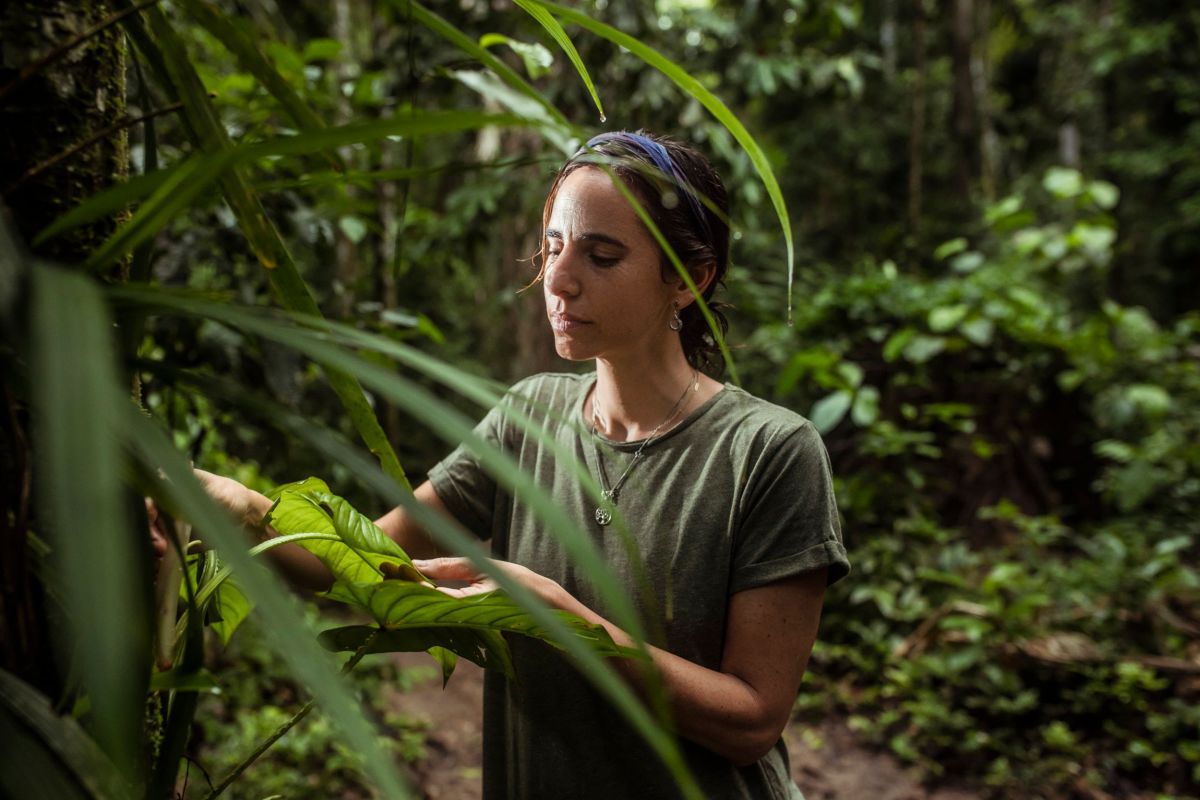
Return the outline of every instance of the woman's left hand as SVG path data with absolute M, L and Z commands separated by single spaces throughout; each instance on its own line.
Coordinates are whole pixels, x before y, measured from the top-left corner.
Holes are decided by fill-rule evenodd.
M 493 591 L 500 588 L 494 579 L 480 572 L 468 559 L 461 557 L 445 557 L 423 560 L 414 560 L 413 565 L 426 576 L 436 581 L 462 581 L 468 584 L 460 588 L 438 586 L 438 590 L 450 596 L 464 598 Z M 511 562 L 489 559 L 489 563 L 515 581 L 519 582 L 550 607 L 562 608 L 567 594 L 557 582 L 536 573 L 523 566 Z

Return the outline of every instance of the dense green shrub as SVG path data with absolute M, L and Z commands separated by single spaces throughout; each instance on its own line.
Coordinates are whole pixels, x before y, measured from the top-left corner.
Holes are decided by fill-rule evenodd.
M 825 274 L 794 330 L 766 325 L 756 333 L 775 385 L 760 387 L 788 399 L 811 387 L 811 417 L 826 433 L 841 480 L 839 493 L 856 572 L 829 602 L 816 661 L 817 687 L 805 702 L 849 711 L 857 729 L 934 775 L 979 775 L 1004 794 L 1035 784 L 1054 797 L 1082 783 L 1124 793 L 1136 787 L 1178 796 L 1200 792 L 1199 681 L 1200 569 L 1200 316 L 1190 315 L 1163 327 L 1142 310 L 1103 299 L 1105 272 L 1115 235 L 1107 212 L 1117 201 L 1115 188 L 1066 170 L 1050 170 L 1038 190 L 1002 201 L 987 212 L 988 230 L 975 241 L 952 240 L 934 254 L 944 266 L 931 277 L 890 263 L 863 263 L 847 274 Z

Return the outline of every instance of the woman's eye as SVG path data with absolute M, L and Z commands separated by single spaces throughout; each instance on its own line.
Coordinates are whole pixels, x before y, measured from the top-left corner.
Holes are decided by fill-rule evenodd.
M 591 254 L 591 259 L 594 264 L 599 267 L 610 267 L 616 265 L 620 259 L 615 256 L 605 256 L 594 253 Z

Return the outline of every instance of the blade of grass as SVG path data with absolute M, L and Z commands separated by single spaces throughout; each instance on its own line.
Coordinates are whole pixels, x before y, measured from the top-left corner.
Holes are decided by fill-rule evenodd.
M 296 312 L 320 316 L 320 311 L 283 241 L 241 171 L 231 167 L 222 178 L 225 196 L 251 248 L 268 272 L 272 286 L 284 306 Z M 152 62 L 164 65 L 167 73 L 160 78 L 171 85 L 184 103 L 184 112 L 198 148 L 207 153 L 226 153 L 233 149 L 226 130 L 220 122 L 202 83 L 187 55 L 184 45 L 159 8 L 154 7 L 144 10 L 154 39 L 141 45 L 158 51 Z M 361 386 L 356 379 L 335 369 L 328 369 L 327 378 L 359 434 L 393 480 L 407 487 L 408 479 Z
M 153 188 L 150 196 L 127 223 L 119 228 L 93 252 L 85 266 L 89 269 L 102 269 L 152 237 L 177 215 L 192 205 L 199 196 L 242 166 L 267 157 L 310 153 L 355 143 L 375 140 L 394 135 L 425 136 L 477 129 L 492 124 L 515 126 L 532 124 L 529 120 L 515 115 L 464 111 L 407 113 L 365 123 L 354 124 L 234 146 L 211 154 L 194 156 L 146 178 L 156 177 L 152 182 L 137 180 L 89 199 L 54 224 L 57 234 L 97 217 L 132 196 L 128 187 L 137 182 L 140 189 Z M 318 314 L 314 301 L 309 308 L 284 304 L 291 310 Z M 70 216 L 70 226 L 61 224 Z M 304 301 L 301 297 L 295 299 L 298 306 Z M 274 278 L 280 271 L 270 270 Z
M 545 0 L 529 0 L 552 11 L 556 16 L 579 25 L 597 35 L 625 49 L 668 77 L 686 93 L 701 103 L 734 137 L 747 154 L 760 177 L 775 209 L 785 240 L 788 266 L 787 313 L 788 324 L 792 324 L 792 301 L 794 270 L 794 244 L 786 203 L 767 157 L 755 139 L 724 103 L 687 72 L 653 48 L 630 36 L 577 10 Z
M 497 74 L 504 82 L 542 105 L 555 121 L 561 126 L 569 128 L 570 124 L 564 115 L 538 91 L 513 70 L 473 39 L 462 32 L 443 18 L 413 0 L 388 0 L 389 4 L 397 8 L 400 13 L 411 16 L 419 24 L 474 58 Z
M 150 292 L 132 286 L 111 289 L 112 297 L 212 318 L 299 350 L 320 363 L 335 360 L 400 407 L 407 411 L 448 442 L 466 444 L 496 479 L 529 506 L 560 539 L 579 569 L 591 579 L 617 623 L 640 642 L 646 641 L 643 626 L 623 589 L 587 535 L 506 455 L 474 434 L 472 421 L 443 404 L 419 386 L 328 341 L 327 337 L 262 317 L 261 313 L 229 306 L 208 309 L 208 303 L 176 293 Z M 652 716 L 612 669 L 570 636 L 553 614 L 523 587 L 481 558 L 475 566 L 495 579 L 514 600 L 533 615 L 575 659 L 584 675 L 625 715 L 667 765 L 690 797 L 701 797 L 672 736 L 656 725 Z M 447 551 L 467 554 L 479 551 L 477 540 L 455 524 L 415 500 L 412 495 L 387 482 L 355 451 L 328 432 L 274 408 L 263 410 L 273 423 L 311 442 L 334 462 L 351 469 L 358 480 L 393 505 L 403 506 Z M 599 488 L 579 465 L 580 479 L 599 497 Z M 661 712 L 666 704 L 655 703 Z
M 560 47 L 574 66 L 585 85 L 598 111 L 601 123 L 606 122 L 606 116 L 602 104 L 589 73 L 572 41 L 565 31 L 552 14 L 542 7 L 528 0 L 514 0 L 515 4 L 525 11 L 541 25 Z
M 78 653 L 82 682 L 92 705 L 93 727 L 97 742 L 130 779 L 137 773 L 143 701 L 149 676 L 148 578 L 137 567 L 148 559 L 144 538 L 131 523 L 120 488 L 120 449 L 122 399 L 115 370 L 111 319 L 97 287 L 86 277 L 46 265 L 32 269 L 32 395 L 37 453 L 39 503 L 52 543 L 68 614 L 66 643 Z
M 176 186 L 163 196 L 174 193 L 181 182 L 200 181 L 205 190 L 222 179 L 224 170 L 272 157 L 308 154 L 352 144 L 365 143 L 396 135 L 416 137 L 468 131 L 491 125 L 515 127 L 534 124 L 531 120 L 515 115 L 469 111 L 404 113 L 365 123 L 357 123 L 233 146 L 231 154 L 197 155 L 164 169 L 137 177 L 95 195 L 68 212 L 38 234 L 35 244 L 103 217 L 110 216 L 135 202 L 151 196 L 170 181 Z M 344 176 L 333 173 L 318 173 L 313 177 L 332 182 L 343 180 L 384 180 L 410 176 L 397 170 L 366 173 L 354 173 Z M 210 159 L 201 166 L 184 166 L 204 157 Z M 176 171 L 193 170 L 186 178 L 176 177 Z M 120 257 L 125 251 L 116 249 L 107 258 Z M 426 169 L 419 174 L 428 174 L 436 169 Z
M 413 797 L 407 785 L 398 774 L 390 758 L 380 749 L 373 728 L 327 654 L 316 644 L 316 631 L 306 624 L 302 613 L 276 576 L 256 563 L 247 551 L 243 535 L 220 508 L 216 507 L 196 480 L 185 458 L 169 443 L 161 430 L 130 407 L 126 413 L 127 442 L 149 475 L 157 481 L 157 496 L 168 500 L 203 533 L 204 538 L 217 548 L 239 578 L 239 584 L 263 621 L 262 627 L 276 652 L 284 659 L 292 675 L 309 689 L 317 703 L 340 730 L 349 749 L 362 755 L 366 770 L 383 797 Z M 384 483 L 394 487 L 394 482 L 385 474 Z

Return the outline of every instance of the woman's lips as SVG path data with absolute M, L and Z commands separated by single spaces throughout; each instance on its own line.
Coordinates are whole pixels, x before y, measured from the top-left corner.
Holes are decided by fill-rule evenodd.
M 577 330 L 586 325 L 590 325 L 590 322 L 568 314 L 562 313 L 551 313 L 550 316 L 551 325 L 554 331 L 561 333 L 565 333 Z

